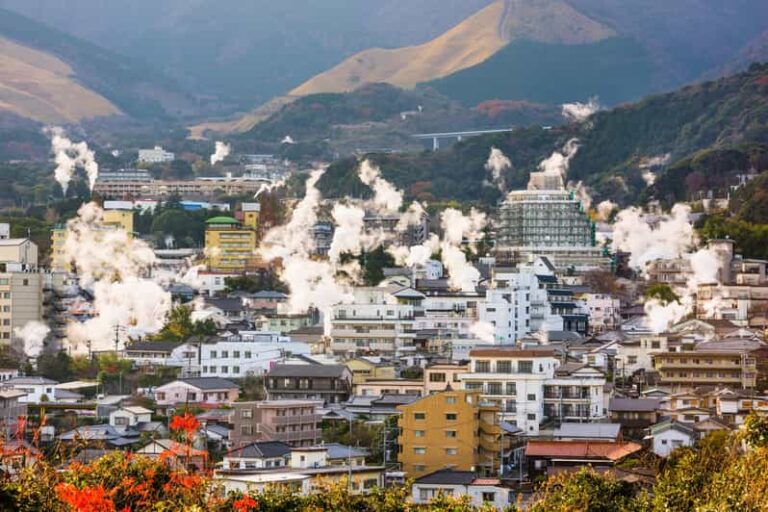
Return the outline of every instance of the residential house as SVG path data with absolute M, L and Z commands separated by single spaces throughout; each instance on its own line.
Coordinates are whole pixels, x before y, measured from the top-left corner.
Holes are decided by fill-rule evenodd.
M 171 406 L 181 404 L 230 404 L 238 399 L 240 390 L 238 385 L 230 381 L 220 378 L 211 378 L 201 377 L 197 378 L 180 379 L 158 387 L 155 391 L 156 403 L 160 406 Z
M 620 424 L 627 434 L 631 437 L 643 437 L 643 431 L 657 422 L 660 416 L 660 411 L 661 399 L 657 398 L 628 398 L 616 397 L 609 400 L 609 413 L 611 422 Z
M 492 478 L 478 478 L 473 471 L 459 471 L 451 469 L 441 469 L 417 478 L 412 485 L 412 501 L 416 504 L 427 504 L 439 496 L 447 496 L 455 498 L 468 497 L 471 506 L 480 508 L 489 506 L 497 510 L 503 510 L 515 503 L 516 495 L 509 488 L 502 485 L 500 480 Z
M 345 364 L 353 374 L 353 384 L 356 385 L 362 384 L 370 379 L 394 379 L 396 375 L 394 364 L 380 358 L 364 357 L 360 357 L 345 361 Z
M 290 458 L 291 446 L 285 443 L 277 441 L 264 441 L 247 444 L 231 450 L 224 456 L 222 464 L 222 469 L 247 469 L 270 468 L 287 467 Z
M 397 421 L 400 432 L 398 439 L 398 461 L 408 476 L 417 478 L 440 469 L 448 468 L 463 471 L 475 471 L 481 474 L 498 474 L 501 431 L 497 417 L 498 407 L 483 404 L 479 391 L 450 390 L 426 396 L 409 404 L 399 406 L 400 416 Z
M 528 440 L 524 454 L 528 462 L 528 475 L 532 478 L 538 475 L 549 475 L 571 470 L 588 465 L 599 471 L 613 468 L 617 464 L 629 456 L 637 453 L 642 450 L 642 445 L 630 442 L 560 441 Z
M 552 436 L 555 440 L 574 441 L 589 441 L 612 442 L 618 442 L 622 441 L 621 425 L 617 423 L 563 423 L 555 429 Z
M 652 441 L 652 449 L 655 454 L 661 457 L 668 457 L 674 449 L 685 446 L 691 446 L 699 437 L 693 426 L 675 420 L 667 419 L 650 427 L 650 434 L 649 436 Z
M 208 451 L 197 449 L 182 443 L 169 439 L 156 439 L 135 451 L 136 454 L 145 456 L 149 458 L 163 460 L 175 467 L 198 471 L 205 469 L 208 456 Z
M 464 361 L 460 362 L 444 361 L 438 361 L 427 365 L 424 369 L 423 380 L 424 378 L 424 394 L 426 395 L 446 390 L 447 388 L 461 389 L 461 381 L 460 376 L 469 371 L 469 363 Z
M 401 414 L 397 406 L 409 404 L 419 399 L 420 395 L 410 394 L 385 394 L 383 395 L 371 395 L 365 396 L 357 395 L 350 398 L 350 400 L 343 405 L 345 411 L 356 417 L 363 417 L 371 421 L 385 421 L 392 416 Z
M 299 364 L 280 364 L 275 366 L 266 374 L 265 385 L 269 400 L 298 399 L 310 399 L 321 400 L 327 404 L 346 402 L 350 395 L 352 390 L 352 374 L 345 365 Z
M 7 439 L 15 435 L 18 430 L 20 419 L 27 417 L 27 404 L 20 400 L 28 396 L 25 391 L 4 387 L 0 389 L 0 439 Z
M 114 427 L 123 429 L 135 427 L 142 423 L 147 423 L 151 422 L 152 411 L 143 407 L 137 406 L 124 406 L 110 413 L 109 418 L 109 424 Z
M 322 401 L 316 400 L 295 400 L 285 399 L 250 402 L 236 402 L 232 404 L 233 409 L 232 420 L 233 427 L 231 439 L 233 446 L 240 447 L 258 442 L 272 441 L 285 443 L 292 447 L 309 446 L 315 446 L 321 438 L 321 434 L 319 426 L 321 418 L 317 411 L 318 407 L 323 405 Z
M 26 403 L 37 404 L 55 400 L 55 389 L 58 382 L 54 380 L 38 376 L 31 376 L 29 377 L 16 377 L 5 381 L 2 386 L 12 388 L 16 390 L 25 392 L 26 396 L 18 398 L 20 403 Z
M 386 394 L 402 394 L 420 396 L 424 394 L 424 381 L 421 379 L 368 379 L 363 383 L 355 386 L 355 394 L 363 396 L 378 396 Z

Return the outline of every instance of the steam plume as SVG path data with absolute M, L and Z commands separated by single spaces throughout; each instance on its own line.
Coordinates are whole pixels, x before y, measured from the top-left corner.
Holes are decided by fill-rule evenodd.
M 573 102 L 575 103 L 567 103 L 562 105 L 562 115 L 570 121 L 580 123 L 585 121 L 600 109 L 600 106 L 596 98 L 590 98 L 587 103 Z
M 506 183 L 503 175 L 503 171 L 511 167 L 511 162 L 502 151 L 492 146 L 489 157 L 485 165 L 485 169 L 491 172 L 493 183 L 503 194 L 506 190 Z
M 216 141 L 215 146 L 215 151 L 210 157 L 210 163 L 212 166 L 219 162 L 223 161 L 230 153 L 231 149 L 230 145 L 220 141 Z
M 50 332 L 50 328 L 44 323 L 37 321 L 30 321 L 20 328 L 18 327 L 14 329 L 14 336 L 22 341 L 24 353 L 27 357 L 34 358 L 39 357 L 43 349 L 45 339 Z
M 76 169 L 80 166 L 86 173 L 88 178 L 90 191 L 92 190 L 98 177 L 99 169 L 93 151 L 89 149 L 86 142 L 74 143 L 66 137 L 62 127 L 50 127 L 45 129 L 45 133 L 51 137 L 51 147 L 55 157 L 56 167 L 54 171 L 54 177 L 61 187 L 65 196 Z

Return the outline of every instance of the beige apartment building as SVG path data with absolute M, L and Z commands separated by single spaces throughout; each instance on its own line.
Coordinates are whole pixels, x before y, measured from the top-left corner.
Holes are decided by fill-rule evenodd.
M 6 345 L 10 344 L 14 337 L 14 329 L 24 327 L 29 321 L 42 321 L 43 311 L 42 301 L 43 297 L 43 275 L 35 272 L 6 272 L 0 274 L 0 344 Z
M 317 412 L 317 408 L 322 405 L 322 401 L 310 400 L 272 400 L 270 401 L 236 402 L 232 404 L 233 408 L 231 441 L 234 448 L 238 448 L 255 442 L 270 441 L 280 441 L 295 447 L 313 446 L 320 442 L 321 438 L 320 423 L 321 417 Z

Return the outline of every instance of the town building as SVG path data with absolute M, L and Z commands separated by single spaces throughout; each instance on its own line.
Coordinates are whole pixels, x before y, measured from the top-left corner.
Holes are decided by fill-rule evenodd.
M 345 402 L 352 393 L 352 374 L 345 365 L 301 364 L 279 364 L 272 367 L 266 375 L 265 384 L 268 400 L 303 399 L 321 400 L 327 404 L 331 404 Z
M 5 238 L 0 240 L 0 264 L 4 264 L 7 269 L 10 263 L 10 266 L 19 270 L 33 270 L 37 268 L 38 264 L 38 246 L 28 238 Z
M 449 390 L 423 397 L 409 404 L 399 406 L 400 415 L 398 419 L 399 434 L 398 441 L 398 461 L 408 476 L 417 478 L 441 469 L 451 469 L 459 471 L 472 471 L 487 475 L 499 474 L 501 447 L 501 429 L 497 420 L 498 407 L 484 403 L 478 391 Z
M 492 478 L 478 478 L 474 471 L 459 471 L 451 469 L 441 469 L 417 478 L 412 485 L 412 500 L 414 504 L 428 504 L 437 497 L 443 496 L 461 499 L 466 496 L 469 500 L 470 505 L 477 508 L 488 507 L 498 510 L 503 510 L 515 503 L 516 494 L 507 487 L 502 485 L 500 480 Z
M 138 152 L 138 162 L 148 164 L 166 163 L 171 162 L 175 159 L 175 154 L 165 150 L 160 146 L 156 146 L 152 149 L 140 149 Z
M 307 446 L 314 446 L 321 440 L 321 434 L 319 424 L 321 418 L 317 411 L 318 406 L 322 406 L 322 402 L 313 400 L 270 400 L 254 402 L 236 402 L 232 404 L 233 409 L 231 442 L 234 447 L 241 447 L 258 442 L 272 441 L 284 443 L 294 447 Z
M 154 392 L 156 403 L 160 406 L 169 406 L 191 404 L 230 404 L 238 399 L 240 390 L 238 385 L 230 381 L 220 378 L 201 378 L 180 379 L 158 387 Z
M 19 418 L 27 418 L 27 404 L 21 400 L 27 398 L 27 392 L 20 389 L 2 387 L 0 390 L 0 433 L 1 439 L 6 441 L 17 433 L 19 424 Z
M 757 376 L 757 360 L 751 353 L 756 347 L 731 348 L 719 346 L 718 342 L 709 342 L 697 345 L 693 350 L 670 351 L 653 354 L 653 362 L 654 368 L 659 374 L 659 384 L 674 389 L 690 389 L 697 386 L 729 386 L 740 389 L 755 388 Z
M 672 420 L 666 420 L 650 427 L 650 432 L 649 437 L 652 443 L 652 452 L 661 457 L 668 457 L 672 451 L 679 447 L 690 446 L 700 437 L 691 425 Z
M 346 360 L 345 364 L 353 374 L 353 385 L 363 384 L 370 379 L 394 379 L 396 375 L 395 366 L 390 362 L 379 358 L 363 357 Z
M 217 216 L 206 221 L 205 240 L 205 251 L 207 266 L 210 271 L 232 274 L 241 274 L 255 267 L 255 255 L 257 236 L 256 231 L 242 226 L 240 222 L 231 217 L 223 216 Z
M 43 318 L 43 287 L 44 275 L 39 272 L 7 271 L 0 273 L 0 344 L 8 345 L 17 341 L 22 342 L 18 337 L 18 330 L 23 329 L 29 322 L 41 322 Z
M 37 404 L 54 400 L 57 381 L 40 376 L 27 376 L 23 377 L 18 377 L 8 380 L 3 383 L 3 388 L 11 388 L 15 390 L 24 392 L 25 396 L 19 397 L 18 402 L 24 404 Z
M 632 442 L 560 441 L 535 440 L 528 440 L 525 450 L 525 456 L 528 463 L 528 474 L 531 479 L 541 475 L 548 476 L 575 469 L 587 465 L 591 466 L 595 471 L 602 472 L 613 468 L 624 459 L 641 451 L 642 445 Z
M 437 361 L 427 365 L 424 369 L 424 394 L 427 395 L 443 391 L 449 388 L 457 389 L 461 389 L 461 376 L 469 371 L 469 365 L 467 362 Z
M 240 446 L 229 451 L 224 457 L 222 463 L 222 469 L 228 470 L 233 469 L 246 469 L 275 468 L 287 466 L 290 456 L 291 446 L 285 443 L 277 441 L 264 441 L 260 442 L 254 442 Z

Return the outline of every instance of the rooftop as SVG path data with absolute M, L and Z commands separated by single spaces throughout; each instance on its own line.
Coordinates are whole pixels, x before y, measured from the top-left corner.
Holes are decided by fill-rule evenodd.
M 525 455 L 529 457 L 548 457 L 560 459 L 570 459 L 574 458 L 607 459 L 613 461 L 617 461 L 641 450 L 642 446 L 636 443 L 628 442 L 624 443 L 581 441 L 545 441 L 529 440 L 526 447 Z
M 341 377 L 347 370 L 346 366 L 342 365 L 314 365 L 292 364 L 275 365 L 267 374 L 271 377 L 324 377 L 328 378 L 337 377 Z
M 228 380 L 216 377 L 202 377 L 198 378 L 193 378 L 179 379 L 175 382 L 182 382 L 199 389 L 206 390 L 237 389 L 240 387 L 238 385 Z

